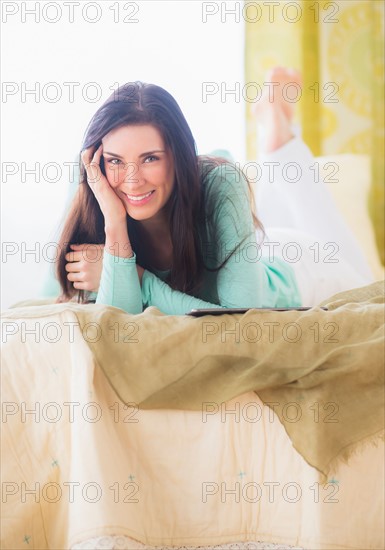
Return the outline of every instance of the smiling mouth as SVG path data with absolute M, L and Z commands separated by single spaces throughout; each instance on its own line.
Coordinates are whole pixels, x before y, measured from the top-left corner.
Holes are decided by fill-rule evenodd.
M 150 198 L 155 191 L 156 190 L 154 190 L 142 195 L 130 195 L 126 193 L 125 194 L 126 198 L 131 202 L 140 203 L 140 202 L 144 202 L 145 200 Z

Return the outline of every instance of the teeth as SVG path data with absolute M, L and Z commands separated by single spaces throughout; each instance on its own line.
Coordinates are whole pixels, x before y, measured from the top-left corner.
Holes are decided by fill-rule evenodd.
M 150 192 L 144 195 L 135 197 L 131 196 L 127 194 L 125 195 L 131 200 L 138 201 L 142 200 L 147 197 L 153 192 L 151 190 Z

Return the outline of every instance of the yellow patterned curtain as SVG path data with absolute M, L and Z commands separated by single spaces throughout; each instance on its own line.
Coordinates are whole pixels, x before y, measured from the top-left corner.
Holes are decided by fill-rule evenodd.
M 245 69 L 245 83 L 257 82 L 262 88 L 266 70 L 276 65 L 298 68 L 304 77 L 302 95 L 297 104 L 297 118 L 301 125 L 304 139 L 316 156 L 343 153 L 370 154 L 372 169 L 372 182 L 369 201 L 369 210 L 374 225 L 381 261 L 385 263 L 384 250 L 384 93 L 384 0 L 345 0 L 329 1 L 299 0 L 293 1 L 279 0 L 250 1 L 244 0 L 243 11 L 246 26 Z M 247 156 L 249 160 L 255 159 L 257 152 L 257 139 L 254 119 L 251 115 L 252 101 L 247 101 Z

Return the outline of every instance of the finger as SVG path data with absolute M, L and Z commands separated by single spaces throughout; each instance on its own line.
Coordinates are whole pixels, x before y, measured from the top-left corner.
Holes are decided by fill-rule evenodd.
M 76 281 L 78 282 L 83 281 L 84 274 L 80 271 L 75 271 L 77 272 L 73 272 L 67 273 L 67 279 L 72 282 L 75 281 Z
M 83 151 L 81 155 L 82 160 L 86 171 L 88 183 L 94 184 L 100 180 L 100 168 L 98 158 L 95 154 L 96 153 L 94 145 L 93 146 Z
M 85 166 L 89 165 L 93 156 L 94 148 L 93 146 L 86 149 L 84 149 L 81 153 L 81 158 Z
M 65 264 L 65 270 L 68 272 L 75 272 L 80 273 L 80 268 L 81 270 L 80 263 L 81 262 L 67 262 L 69 263 Z
M 102 152 L 102 144 L 99 145 L 101 146 L 97 147 L 97 149 L 95 145 L 88 148 L 84 150 L 81 154 L 82 161 L 84 162 L 85 166 L 87 166 L 91 164 L 92 163 L 98 163 Z
M 95 155 L 97 156 L 93 156 L 92 160 L 87 164 L 85 164 L 85 167 L 87 175 L 87 179 L 89 184 L 94 184 L 101 181 L 102 177 L 102 175 L 99 163 L 100 161 L 100 155 Z
M 75 254 L 75 258 L 79 261 L 83 259 L 87 261 L 95 261 L 103 257 L 104 244 L 99 244 L 86 243 L 78 245 L 70 245 L 73 249 Z
M 72 286 L 77 289 L 80 290 L 92 291 L 92 287 L 90 283 L 90 282 L 80 280 L 76 280 L 72 282 Z
M 72 252 L 68 252 L 65 256 L 65 259 L 69 262 L 76 262 L 82 259 L 82 254 L 79 250 L 79 252 L 75 251 L 70 251 Z
M 102 155 L 103 150 L 102 143 L 96 150 L 93 156 L 92 162 L 94 163 L 94 162 L 98 165 L 100 164 L 100 160 Z
M 76 250 L 81 250 L 91 245 L 88 243 L 84 243 L 82 244 L 71 244 L 69 245 L 70 247 L 75 249 Z
M 73 285 L 74 288 L 80 290 L 88 290 L 88 285 L 87 283 L 79 282 L 74 282 Z

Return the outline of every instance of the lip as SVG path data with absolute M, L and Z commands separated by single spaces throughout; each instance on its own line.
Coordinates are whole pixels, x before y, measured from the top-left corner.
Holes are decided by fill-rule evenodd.
M 143 205 L 150 201 L 153 196 L 155 192 L 155 190 L 153 190 L 149 196 L 141 200 L 133 200 L 129 198 L 125 193 L 124 195 L 126 200 L 129 204 L 137 206 Z M 141 195 L 136 195 L 139 196 Z

